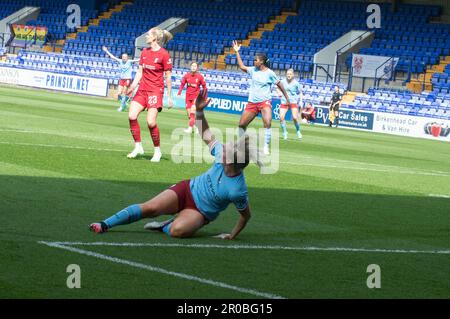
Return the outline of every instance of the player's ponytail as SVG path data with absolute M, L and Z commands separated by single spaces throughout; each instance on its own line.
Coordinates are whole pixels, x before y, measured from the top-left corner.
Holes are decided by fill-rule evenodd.
M 167 30 L 163 30 L 163 37 L 161 41 L 162 46 L 165 46 L 169 41 L 173 39 L 173 35 L 168 31 Z
M 150 31 L 156 39 L 156 40 L 160 46 L 164 47 L 169 41 L 173 39 L 173 36 L 169 31 L 165 30 L 160 29 L 162 28 L 154 27 L 156 28 L 152 28 Z

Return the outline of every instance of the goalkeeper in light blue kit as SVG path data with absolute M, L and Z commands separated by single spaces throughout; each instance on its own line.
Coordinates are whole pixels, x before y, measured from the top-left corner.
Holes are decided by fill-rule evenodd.
M 140 59 L 134 60 L 129 60 L 129 57 L 127 53 L 123 53 L 120 59 L 111 54 L 106 47 L 101 48 L 108 56 L 114 60 L 119 63 L 120 73 L 120 79 L 117 93 L 115 98 L 120 101 L 120 106 L 117 111 L 121 112 L 126 109 L 126 104 L 129 98 L 127 94 L 128 89 L 132 82 L 133 63 L 138 62 Z
M 90 230 L 96 233 L 103 233 L 116 226 L 133 223 L 144 218 L 155 218 L 162 215 L 176 215 L 176 217 L 163 222 L 152 222 L 145 224 L 144 229 L 163 232 L 170 236 L 180 238 L 189 237 L 205 225 L 215 220 L 219 215 L 232 202 L 239 213 L 239 218 L 235 226 L 230 233 L 225 233 L 215 236 L 222 239 L 229 240 L 233 239 L 243 230 L 251 216 L 249 204 L 247 187 L 243 171 L 252 159 L 261 165 L 256 148 L 253 148 L 248 135 L 244 134 L 236 143 L 231 142 L 224 145 L 215 139 L 210 130 L 203 111 L 208 104 L 210 100 L 206 101 L 206 91 L 200 93 L 196 100 L 196 120 L 199 126 L 202 139 L 209 146 L 211 153 L 215 159 L 213 166 L 205 173 L 190 180 L 185 180 L 172 186 L 146 202 L 129 206 L 101 222 L 90 224 Z
M 286 141 L 288 135 L 286 127 L 285 116 L 289 108 L 290 108 L 292 115 L 292 119 L 294 123 L 296 130 L 298 139 L 301 139 L 302 137 L 299 120 L 299 104 L 298 106 L 299 94 L 301 93 L 301 89 L 300 85 L 298 81 L 294 79 L 294 69 L 288 69 L 286 73 L 286 79 L 281 80 L 281 83 L 285 89 L 289 97 L 290 101 L 290 106 L 287 105 L 287 101 L 281 91 L 277 90 L 278 94 L 281 99 L 280 112 L 280 124 L 282 129 L 283 137 Z

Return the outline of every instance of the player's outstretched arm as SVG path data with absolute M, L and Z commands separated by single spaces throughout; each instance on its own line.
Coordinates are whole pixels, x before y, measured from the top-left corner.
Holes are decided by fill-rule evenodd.
M 230 234 L 221 234 L 214 237 L 222 239 L 227 240 L 232 240 L 236 238 L 239 234 L 246 226 L 251 217 L 251 214 L 249 206 L 243 210 L 239 210 L 240 216 L 235 226 Z
M 186 84 L 186 78 L 187 77 L 183 76 L 179 89 L 177 95 L 180 96 L 184 87 Z
M 208 146 L 212 144 L 215 140 L 214 136 L 209 129 L 209 125 L 205 117 L 204 112 L 204 108 L 210 103 L 211 99 L 207 99 L 207 90 L 202 89 L 199 94 L 196 100 L 196 121 L 201 123 L 199 133 L 202 139 Z
M 236 53 L 237 61 L 238 61 L 238 65 L 241 70 L 245 72 L 247 72 L 247 68 L 243 63 L 242 59 L 241 59 L 239 51 L 241 47 L 241 45 L 236 42 L 238 41 L 233 41 L 233 48 Z
M 118 62 L 122 61 L 121 60 L 113 55 L 113 54 L 110 53 L 108 49 L 104 46 L 103 45 L 102 49 L 109 57 Z

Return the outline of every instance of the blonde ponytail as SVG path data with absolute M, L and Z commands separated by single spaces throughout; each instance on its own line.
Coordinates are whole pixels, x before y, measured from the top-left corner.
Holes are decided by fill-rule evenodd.
M 169 41 L 173 39 L 173 36 L 169 31 L 165 30 L 160 29 L 162 28 L 154 27 L 156 28 L 152 28 L 150 31 L 156 39 L 157 43 L 161 46 L 164 47 Z
M 162 46 L 164 46 L 170 41 L 173 39 L 173 35 L 168 31 L 167 30 L 163 30 L 163 37 L 161 41 Z

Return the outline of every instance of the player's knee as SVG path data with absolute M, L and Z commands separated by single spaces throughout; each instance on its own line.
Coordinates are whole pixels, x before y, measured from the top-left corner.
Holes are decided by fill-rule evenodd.
M 244 132 L 247 128 L 246 122 L 245 124 L 243 121 L 240 121 L 239 126 L 239 128 L 244 130 Z
M 170 233 L 172 237 L 178 238 L 182 238 L 189 237 L 190 234 L 186 231 L 185 227 L 184 227 L 178 223 L 173 223 L 170 228 Z
M 155 128 L 157 126 L 156 121 L 152 120 L 148 120 L 147 123 L 148 127 L 151 129 Z
M 129 121 L 130 120 L 132 121 L 137 120 L 138 116 L 138 114 L 131 109 L 130 110 L 128 114 Z

